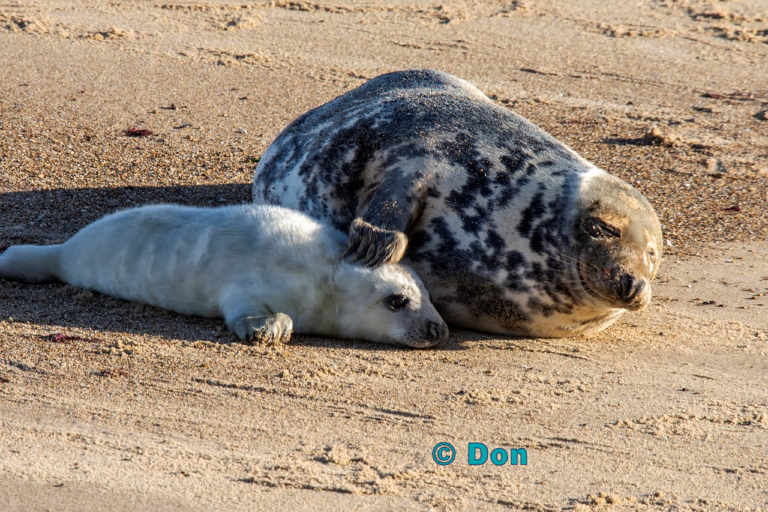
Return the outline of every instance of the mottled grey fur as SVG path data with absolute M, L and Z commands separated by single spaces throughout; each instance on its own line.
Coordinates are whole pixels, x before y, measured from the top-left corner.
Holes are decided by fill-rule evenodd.
M 268 148 L 255 171 L 253 201 L 292 207 L 349 232 L 348 254 L 372 266 L 402 258 L 418 272 L 433 296 L 437 308 L 449 324 L 491 332 L 522 335 L 563 336 L 598 330 L 612 323 L 624 310 L 644 307 L 650 299 L 650 283 L 658 267 L 661 245 L 660 224 L 651 206 L 634 188 L 602 171 L 527 120 L 493 103 L 474 86 L 449 74 L 428 70 L 411 70 L 383 75 L 295 119 Z

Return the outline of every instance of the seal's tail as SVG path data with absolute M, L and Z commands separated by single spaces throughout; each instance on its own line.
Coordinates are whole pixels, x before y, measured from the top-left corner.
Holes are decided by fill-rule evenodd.
M 21 245 L 10 247 L 0 255 L 0 277 L 11 280 L 36 283 L 58 282 L 59 256 L 60 245 L 46 246 Z

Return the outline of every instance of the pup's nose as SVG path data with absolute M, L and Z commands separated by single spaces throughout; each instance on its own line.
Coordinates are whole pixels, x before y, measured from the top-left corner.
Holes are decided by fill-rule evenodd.
M 636 300 L 645 287 L 647 282 L 643 279 L 638 279 L 632 275 L 626 272 L 625 272 L 620 275 L 616 281 L 616 288 L 618 297 L 624 302 L 628 304 Z
M 449 333 L 448 326 L 444 323 L 439 323 L 431 321 L 428 321 L 427 326 L 427 336 L 431 341 L 433 345 L 437 345 L 442 343 L 446 341 L 448 337 Z

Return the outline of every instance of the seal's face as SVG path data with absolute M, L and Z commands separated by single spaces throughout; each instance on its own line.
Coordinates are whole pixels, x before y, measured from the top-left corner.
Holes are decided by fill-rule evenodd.
M 417 275 L 405 266 L 387 264 L 374 268 L 368 268 L 361 265 L 342 262 L 336 279 L 341 295 L 337 301 L 336 313 L 342 336 L 346 338 L 356 338 L 417 348 L 429 347 L 444 342 L 448 336 L 448 327 L 432 304 L 429 293 Z
M 586 293 L 595 301 L 618 308 L 636 310 L 646 307 L 651 300 L 651 283 L 657 272 L 661 257 L 662 237 L 659 221 L 653 209 L 644 197 L 635 189 L 619 179 L 606 174 L 602 174 L 588 179 L 582 190 L 582 207 L 577 222 L 577 235 L 581 242 L 578 267 L 579 276 Z

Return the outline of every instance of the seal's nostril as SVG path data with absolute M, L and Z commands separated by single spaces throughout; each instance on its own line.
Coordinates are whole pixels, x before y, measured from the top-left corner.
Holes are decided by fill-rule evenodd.
M 448 334 L 448 327 L 444 324 L 440 324 L 436 322 L 430 321 L 427 325 L 427 331 L 430 338 L 439 342 L 443 341 L 447 338 Z
M 621 277 L 621 284 L 622 296 L 626 299 L 630 295 L 635 283 L 635 278 L 631 275 L 627 273 L 623 273 Z
M 639 280 L 638 282 L 637 280 L 630 300 L 633 301 L 641 294 L 645 287 L 647 282 L 644 280 Z
M 630 303 L 634 301 L 644 289 L 646 284 L 645 280 L 639 280 L 630 274 L 628 273 L 623 273 L 618 280 L 617 285 L 617 293 L 620 299 L 626 303 Z

